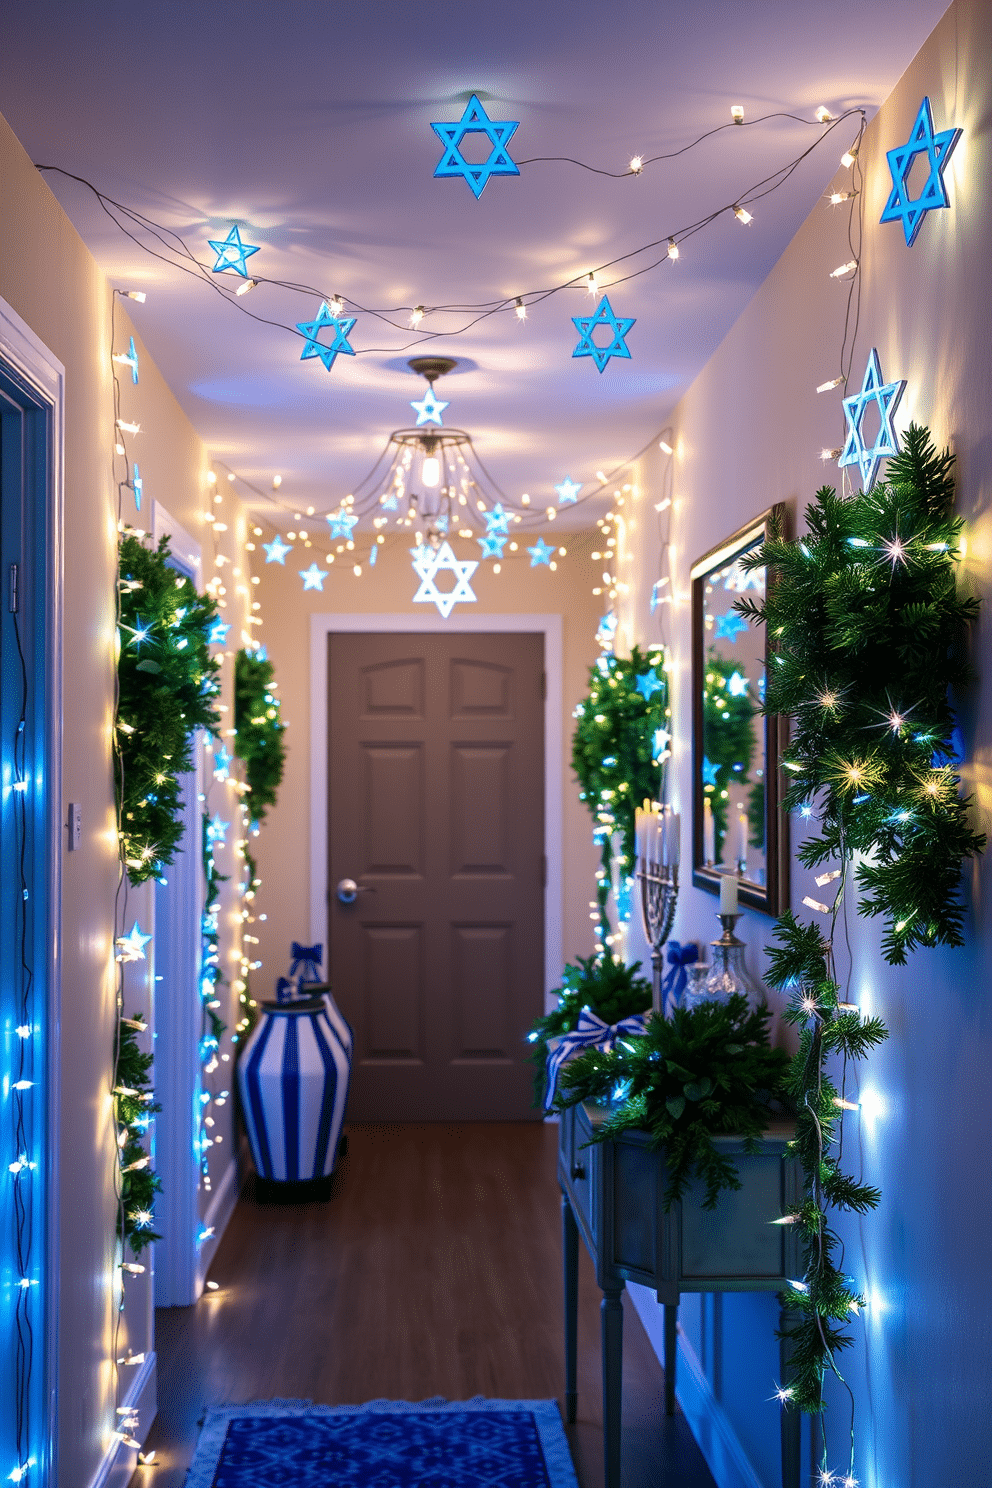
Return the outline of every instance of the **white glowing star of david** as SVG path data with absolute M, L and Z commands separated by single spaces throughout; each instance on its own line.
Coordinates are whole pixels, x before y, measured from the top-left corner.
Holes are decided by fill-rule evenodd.
M 443 542 L 436 552 L 426 546 L 414 551 L 413 569 L 421 581 L 419 589 L 413 598 L 413 603 L 434 603 L 443 618 L 448 618 L 455 604 L 463 602 L 477 602 L 477 597 L 471 589 L 469 581 L 479 565 L 477 560 L 458 560 L 448 542 Z M 437 574 L 445 571 L 452 573 L 455 578 L 455 586 L 449 591 L 439 590 L 436 583 Z

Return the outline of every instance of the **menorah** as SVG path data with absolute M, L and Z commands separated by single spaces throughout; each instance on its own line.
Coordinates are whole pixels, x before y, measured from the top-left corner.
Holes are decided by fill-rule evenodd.
M 680 816 L 667 807 L 636 812 L 636 876 L 640 882 L 642 918 L 645 934 L 652 948 L 653 1009 L 659 1014 L 663 1013 L 661 998 L 665 946 L 670 934 L 677 904 L 680 831 Z

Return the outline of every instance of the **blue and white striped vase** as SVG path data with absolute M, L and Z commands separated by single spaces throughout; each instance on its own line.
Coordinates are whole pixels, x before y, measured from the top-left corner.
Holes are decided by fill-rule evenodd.
M 238 1071 L 242 1110 L 258 1177 L 257 1194 L 262 1201 L 301 1202 L 328 1198 L 344 1120 L 349 1083 L 353 1040 L 351 1030 L 326 989 L 315 986 L 306 989 L 315 994 L 294 1000 L 261 1003 L 259 1020 L 240 1057 Z

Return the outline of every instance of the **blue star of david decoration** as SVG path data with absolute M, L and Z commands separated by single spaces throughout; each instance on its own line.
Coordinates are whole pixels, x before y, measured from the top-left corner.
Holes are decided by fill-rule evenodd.
M 717 777 L 719 769 L 719 765 L 711 762 L 704 756 L 702 763 L 702 773 L 704 785 L 708 785 L 715 786 L 717 782 Z
M 490 535 L 498 533 L 505 537 L 509 530 L 509 516 L 504 510 L 501 503 L 497 503 L 491 510 L 485 513 L 485 518 L 487 525 L 487 530 Z
M 491 558 L 502 559 L 503 555 L 503 547 L 507 539 L 507 534 L 493 533 L 476 539 L 482 549 L 481 559 Z
M 656 691 L 662 691 L 664 685 L 659 679 L 655 668 L 651 668 L 648 672 L 637 676 L 635 683 L 635 689 L 642 697 L 647 705 Z
M 215 251 L 216 259 L 212 272 L 221 273 L 231 270 L 244 278 L 248 277 L 246 259 L 261 250 L 257 247 L 243 243 L 238 226 L 234 224 L 226 239 L 222 241 L 208 240 L 209 246 Z
M 469 582 L 478 566 L 477 560 L 457 560 L 449 543 L 444 541 L 435 553 L 427 544 L 411 550 L 414 559 L 413 566 L 420 581 L 420 586 L 413 598 L 413 603 L 434 603 L 443 619 L 448 618 L 455 604 L 465 602 L 478 602 Z M 436 581 L 438 573 L 443 571 L 451 572 L 455 580 L 454 588 L 447 591 L 439 590 Z
M 326 301 L 322 301 L 316 318 L 310 322 L 297 323 L 297 329 L 302 332 L 306 339 L 300 360 L 319 358 L 329 372 L 338 354 L 343 353 L 352 356 L 356 355 L 347 338 L 356 323 L 356 317 L 341 316 L 337 317 L 331 314 Z M 324 344 L 318 338 L 323 328 L 332 328 L 334 338 L 330 344 Z
M 342 506 L 336 512 L 328 513 L 326 518 L 331 528 L 330 535 L 332 539 L 340 537 L 350 541 L 352 530 L 359 519 Z
M 575 482 L 570 476 L 566 476 L 561 482 L 556 484 L 554 488 L 558 494 L 560 506 L 569 503 L 575 503 L 582 488 L 582 483 Z
M 634 318 L 617 317 L 605 295 L 601 300 L 594 315 L 586 317 L 573 317 L 573 323 L 578 331 L 580 339 L 572 354 L 573 358 L 592 357 L 601 374 L 612 357 L 631 359 L 631 354 L 626 344 L 626 336 L 636 322 Z M 613 340 L 605 347 L 598 346 L 592 339 L 594 330 L 601 325 L 609 326 L 613 333 Z
M 226 637 L 232 626 L 224 622 L 219 617 L 213 621 L 209 629 L 207 637 L 208 644 L 215 645 L 224 645 Z
M 411 400 L 410 405 L 417 414 L 417 428 L 429 422 L 442 427 L 442 413 L 449 406 L 449 402 L 438 400 L 435 395 L 433 388 L 429 386 L 423 399 L 418 402 Z
M 133 468 L 132 487 L 137 510 L 140 511 L 143 492 L 143 483 L 138 465 L 135 461 Z
M 229 779 L 230 767 L 232 760 L 232 756 L 223 745 L 215 754 L 214 758 L 213 773 L 216 779 L 223 781 Z
M 327 571 L 317 566 L 316 562 L 312 562 L 307 571 L 299 571 L 304 585 L 304 591 L 311 590 L 323 591 L 323 584 L 328 575 Z
M 275 562 L 285 566 L 285 557 L 292 549 L 292 545 L 285 543 L 277 533 L 272 542 L 262 544 L 266 554 L 266 564 Z
M 435 178 L 463 176 L 477 200 L 492 175 L 520 175 L 519 169 L 508 154 L 507 147 L 520 121 L 492 121 L 477 96 L 472 94 L 460 121 L 452 123 L 432 123 L 431 126 L 445 147 L 440 160 L 434 171 Z M 488 159 L 482 164 L 471 164 L 465 161 L 461 151 L 461 144 L 466 134 L 485 134 L 493 146 Z
M 528 546 L 527 551 L 531 557 L 530 567 L 542 565 L 550 565 L 551 559 L 555 551 L 554 547 L 547 544 L 542 536 L 537 541 L 533 546 Z
M 736 644 L 737 636 L 748 629 L 748 623 L 744 618 L 733 611 L 729 611 L 724 615 L 716 617 L 715 639 L 727 639 L 732 644 Z
M 884 384 L 877 350 L 873 347 L 869 356 L 861 391 L 842 400 L 849 431 L 843 451 L 838 461 L 839 466 L 857 464 L 860 469 L 864 492 L 873 490 L 882 458 L 896 454 L 899 448 L 898 439 L 892 425 L 892 419 L 906 385 L 905 380 Z M 873 446 L 865 447 L 861 427 L 866 409 L 872 402 L 876 405 L 879 416 L 879 426 Z
M 924 96 L 907 144 L 886 152 L 893 183 L 893 187 L 881 216 L 880 223 L 902 221 L 907 247 L 913 244 L 928 211 L 949 207 L 950 203 L 943 175 L 951 154 L 962 133 L 961 128 L 950 128 L 934 134 L 930 99 Z M 915 198 L 909 197 L 909 178 L 916 156 L 925 155 L 929 163 L 929 175 L 919 195 Z

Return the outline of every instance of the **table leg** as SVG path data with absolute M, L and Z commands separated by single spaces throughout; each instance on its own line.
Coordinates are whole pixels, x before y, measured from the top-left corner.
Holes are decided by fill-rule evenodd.
M 801 1413 L 794 1407 L 781 1406 L 781 1436 L 782 1488 L 800 1488 L 801 1470 Z M 792 1339 L 782 1338 L 780 1344 L 780 1364 L 782 1385 L 787 1385 L 789 1381 L 792 1350 Z M 782 1309 L 780 1316 L 780 1329 L 784 1330 L 795 1321 L 795 1315 L 787 1309 Z
M 665 1414 L 669 1417 L 674 1416 L 676 1407 L 675 1390 L 676 1386 L 677 1335 L 678 1303 L 672 1305 L 664 1304 L 664 1366 Z
M 562 1199 L 562 1234 L 563 1256 L 564 1308 L 565 1415 L 568 1423 L 575 1423 L 577 1411 L 577 1310 L 578 1288 L 578 1228 L 569 1200 L 563 1192 Z
M 619 1286 L 605 1288 L 601 1306 L 604 1445 L 605 1488 L 620 1488 L 621 1445 L 622 1363 L 623 1312 L 622 1307 L 623 1283 Z

